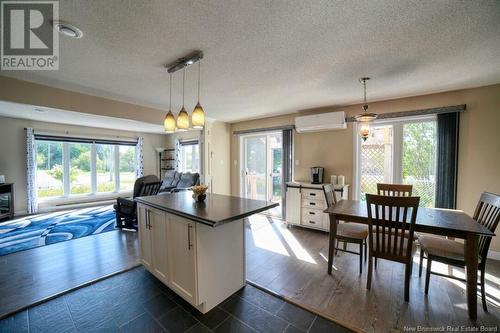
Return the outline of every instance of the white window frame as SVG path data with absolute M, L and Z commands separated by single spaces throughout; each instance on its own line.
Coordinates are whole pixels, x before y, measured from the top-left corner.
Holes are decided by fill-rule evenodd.
M 404 124 L 419 122 L 424 122 L 437 119 L 437 115 L 433 114 L 431 115 L 406 117 L 376 120 L 370 125 L 381 125 L 385 124 L 393 126 L 393 143 L 392 147 L 393 165 L 393 182 L 398 184 L 402 182 L 402 154 L 403 132 L 403 128 Z M 361 139 L 358 132 L 358 124 L 354 122 L 353 130 L 354 140 L 353 183 L 352 200 L 359 200 L 361 192 L 360 189 L 360 170 L 361 152 L 360 148 L 361 144 Z
M 97 192 L 97 174 L 96 170 L 97 164 L 97 160 L 96 145 L 100 143 L 90 143 L 91 159 L 90 167 L 91 181 L 91 190 L 89 193 L 79 194 L 70 194 L 70 145 L 73 142 L 67 141 L 55 141 L 37 140 L 40 141 L 62 143 L 62 149 L 63 184 L 63 195 L 44 198 L 39 198 L 40 203 L 53 202 L 58 202 L 79 201 L 83 199 L 115 197 L 119 195 L 129 195 L 133 190 L 120 190 L 120 159 L 119 144 L 109 145 L 113 147 L 112 156 L 114 160 L 114 177 L 115 187 L 113 191 L 109 192 Z M 133 159 L 137 159 L 136 153 Z
M 189 172 L 197 172 L 201 174 L 202 158 L 202 150 L 201 152 L 202 146 L 199 139 L 194 139 L 192 140 L 187 140 L 184 142 L 190 142 L 197 141 L 197 143 L 195 144 L 183 144 L 183 141 L 180 141 L 180 171 L 183 172 L 188 172 L 184 168 L 186 163 L 185 162 L 185 153 L 184 149 L 189 146 L 194 146 L 198 145 L 198 162 L 197 171 L 195 170 L 190 170 Z M 190 148 L 193 149 L 192 147 Z

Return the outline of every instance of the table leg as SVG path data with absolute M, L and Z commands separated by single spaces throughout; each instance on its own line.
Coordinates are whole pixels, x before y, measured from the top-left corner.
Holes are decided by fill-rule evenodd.
M 466 288 L 468 308 L 469 318 L 474 321 L 477 319 L 477 283 L 478 261 L 478 241 L 479 237 L 475 234 L 468 234 L 464 244 L 465 248 L 466 278 Z
M 337 220 L 335 215 L 330 214 L 329 217 L 330 224 L 329 237 L 329 242 L 328 263 L 328 274 L 331 275 L 332 271 L 333 260 L 335 245 L 335 241 L 337 225 Z

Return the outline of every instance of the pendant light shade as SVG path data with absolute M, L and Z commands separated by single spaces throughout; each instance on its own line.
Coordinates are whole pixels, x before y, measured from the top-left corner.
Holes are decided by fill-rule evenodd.
M 192 113 L 192 127 L 196 129 L 201 129 L 204 127 L 205 123 L 205 116 L 204 111 L 202 107 L 199 102 L 198 102 L 194 109 Z
M 180 131 L 187 131 L 189 128 L 190 124 L 189 120 L 189 116 L 184 106 L 185 88 L 185 68 L 183 71 L 183 96 L 182 107 L 177 117 L 177 130 Z
M 166 133 L 174 133 L 176 129 L 176 121 L 174 116 L 172 112 L 169 109 L 169 111 L 165 117 L 164 120 L 164 128 Z
M 170 73 L 170 85 L 169 106 L 169 110 L 167 114 L 164 119 L 164 129 L 166 133 L 174 133 L 176 129 L 176 121 L 174 116 L 171 110 L 171 106 L 172 88 L 172 76 Z
M 180 131 L 187 131 L 189 128 L 189 116 L 187 112 L 183 106 L 179 113 L 177 119 L 177 130 Z
M 370 134 L 370 124 L 367 122 L 362 122 L 364 123 L 360 123 L 359 132 L 359 134 L 362 140 L 365 141 L 367 140 Z
M 200 99 L 200 91 L 201 69 L 201 59 L 198 63 L 198 101 L 192 113 L 192 124 L 193 128 L 197 129 L 201 129 L 204 127 L 205 123 L 205 114 L 203 109 L 199 101 Z

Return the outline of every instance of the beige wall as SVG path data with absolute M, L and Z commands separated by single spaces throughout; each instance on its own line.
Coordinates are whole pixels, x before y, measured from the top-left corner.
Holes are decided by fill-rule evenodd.
M 165 147 L 165 135 L 133 132 L 109 130 L 78 126 L 72 126 L 19 119 L 0 117 L 0 174 L 6 175 L 6 182 L 15 182 L 15 211 L 21 213 L 26 213 L 26 150 L 25 127 L 31 127 L 40 131 L 54 131 L 63 134 L 67 132 L 71 135 L 106 136 L 133 138 L 140 136 L 144 137 L 144 174 L 157 174 L 157 160 L 155 147 Z
M 171 148 L 175 147 L 175 140 L 203 139 L 205 144 L 203 153 L 205 162 L 203 173 L 204 178 L 203 182 L 210 185 L 210 191 L 214 193 L 230 195 L 230 189 L 230 124 L 216 121 L 207 121 L 206 126 L 204 131 L 189 131 L 171 134 L 167 134 L 167 147 Z
M 371 103 L 369 111 L 377 113 L 393 112 L 462 104 L 467 104 L 467 110 L 460 116 L 460 127 L 458 167 L 458 208 L 472 214 L 481 192 L 486 191 L 500 193 L 500 85 L 493 85 L 484 87 Z M 295 165 L 295 180 L 303 180 L 308 178 L 309 167 L 316 165 L 324 166 L 327 180 L 331 174 L 341 174 L 346 176 L 346 182 L 352 185 L 353 165 L 353 127 L 351 123 L 346 130 L 299 134 L 295 132 L 294 141 L 294 158 L 299 161 L 299 165 Z M 231 130 L 233 131 L 293 124 L 296 114 L 282 116 L 236 123 L 232 123 Z M 303 111 L 299 114 L 306 114 L 344 110 L 349 117 L 360 113 L 361 109 L 360 104 L 346 107 L 334 107 Z M 239 195 L 239 166 L 232 163 L 231 172 L 231 191 L 233 195 Z M 231 161 L 239 161 L 239 148 L 238 137 L 233 135 L 231 141 Z M 500 237 L 496 236 L 492 244 L 492 250 L 500 251 Z
M 32 105 L 49 107 L 58 109 L 112 117 L 135 120 L 157 124 L 162 124 L 165 113 L 163 110 L 145 107 L 137 105 L 75 92 L 51 87 L 6 77 L 0 75 L 0 100 Z
M 211 180 L 210 184 L 213 193 L 229 195 L 231 191 L 230 184 L 231 179 L 230 176 L 230 151 L 231 127 L 229 124 L 221 122 L 214 122 L 208 130 L 207 147 L 209 154 L 209 165 L 207 165 L 209 175 Z

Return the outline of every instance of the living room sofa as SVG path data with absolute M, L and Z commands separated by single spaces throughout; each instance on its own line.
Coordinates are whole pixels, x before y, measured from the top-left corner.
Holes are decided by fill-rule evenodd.
M 165 174 L 160 191 L 160 193 L 169 193 L 181 191 L 190 189 L 193 186 L 200 184 L 200 177 L 199 173 L 184 172 L 179 172 L 172 170 L 168 170 Z

